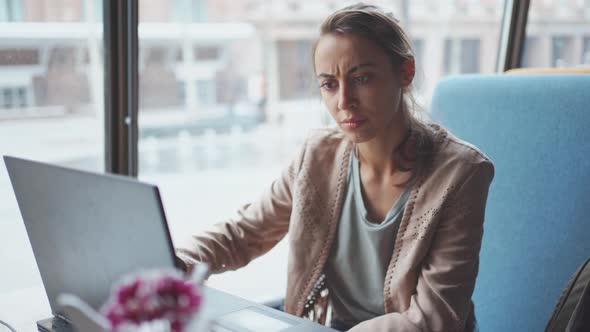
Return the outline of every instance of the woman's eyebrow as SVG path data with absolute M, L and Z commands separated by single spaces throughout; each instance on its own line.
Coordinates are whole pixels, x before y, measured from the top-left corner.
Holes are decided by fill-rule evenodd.
M 352 67 L 347 71 L 347 75 L 348 74 L 352 73 L 364 67 L 373 67 L 377 66 L 373 63 L 363 63 Z
M 347 75 L 352 73 L 364 67 L 372 67 L 377 66 L 373 63 L 362 63 L 351 67 L 347 72 Z M 318 74 L 318 77 L 331 78 L 335 78 L 335 75 L 321 72 L 323 73 Z

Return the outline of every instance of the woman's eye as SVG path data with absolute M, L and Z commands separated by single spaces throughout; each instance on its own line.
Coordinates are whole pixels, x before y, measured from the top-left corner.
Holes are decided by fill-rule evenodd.
M 354 78 L 354 82 L 359 85 L 361 85 L 367 82 L 368 80 L 368 75 L 363 75 L 355 77 Z
M 336 87 L 336 84 L 334 82 L 326 81 L 328 82 L 324 82 L 320 85 L 320 89 L 321 88 L 328 90 L 332 89 Z

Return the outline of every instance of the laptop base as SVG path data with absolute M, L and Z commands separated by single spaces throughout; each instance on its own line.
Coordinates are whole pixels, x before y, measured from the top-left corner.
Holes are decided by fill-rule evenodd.
M 71 325 L 63 319 L 58 317 L 54 317 L 46 319 L 37 321 L 37 325 L 38 331 L 45 332 L 75 332 Z

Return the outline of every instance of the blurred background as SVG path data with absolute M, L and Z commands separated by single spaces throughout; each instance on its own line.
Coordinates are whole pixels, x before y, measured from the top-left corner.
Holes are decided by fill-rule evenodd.
M 160 186 L 173 238 L 175 242 L 228 217 L 241 205 L 257 198 L 285 166 L 310 129 L 329 125 L 329 120 L 320 101 L 311 61 L 311 47 L 317 35 L 320 21 L 333 11 L 357 1 L 310 0 L 139 0 L 139 179 Z M 98 0 L 0 0 L 0 153 L 50 162 L 93 171 L 104 172 L 104 105 L 103 2 Z M 416 100 L 427 110 L 430 97 L 438 80 L 450 74 L 496 73 L 504 0 L 386 0 L 366 2 L 381 5 L 395 14 L 412 38 L 418 70 L 415 87 Z M 523 67 L 561 67 L 590 66 L 590 0 L 532 0 L 522 61 Z M 10 307 L 11 298 L 43 287 L 5 168 L 0 170 L 0 309 Z M 210 285 L 255 301 L 263 301 L 283 295 L 286 281 L 286 245 L 283 240 L 273 251 L 243 269 L 210 278 Z

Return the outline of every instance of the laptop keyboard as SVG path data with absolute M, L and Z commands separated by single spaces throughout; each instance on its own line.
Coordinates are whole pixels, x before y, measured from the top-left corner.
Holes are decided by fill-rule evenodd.
M 238 332 L 234 330 L 233 330 L 217 324 L 216 323 L 212 325 L 211 325 L 207 331 L 210 332 Z

